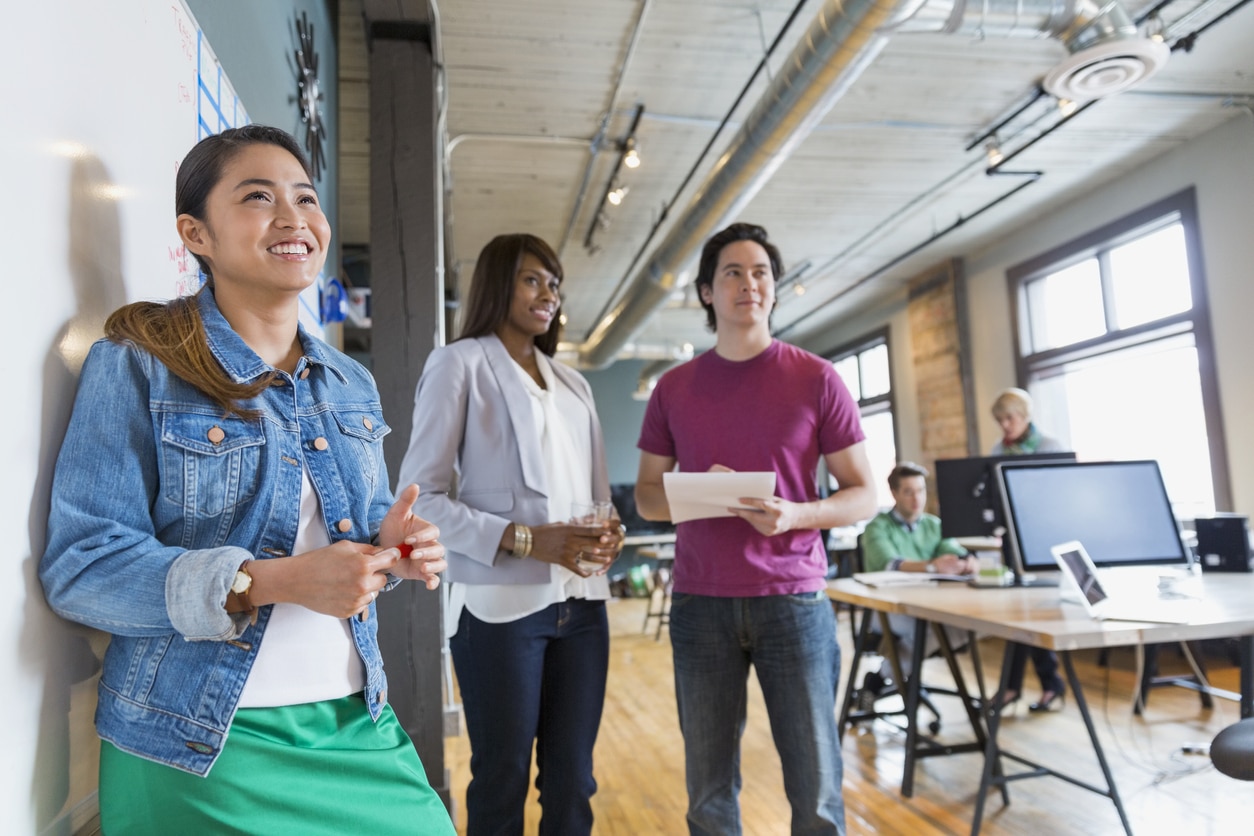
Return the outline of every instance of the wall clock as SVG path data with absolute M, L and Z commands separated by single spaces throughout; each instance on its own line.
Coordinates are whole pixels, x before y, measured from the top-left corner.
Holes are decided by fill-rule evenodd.
M 318 70 L 318 56 L 315 50 L 313 25 L 308 22 L 306 13 L 302 12 L 296 23 L 298 45 L 295 54 L 297 70 L 297 100 L 302 120 L 305 124 L 305 144 L 315 180 L 319 180 L 326 163 L 324 146 L 326 137 L 326 130 L 319 103 L 324 97 L 319 85 Z

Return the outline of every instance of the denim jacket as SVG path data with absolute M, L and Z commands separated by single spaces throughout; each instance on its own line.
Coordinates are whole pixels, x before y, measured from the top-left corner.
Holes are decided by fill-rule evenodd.
M 246 560 L 289 555 L 297 534 L 303 466 L 315 488 L 331 540 L 373 541 L 392 500 L 381 440 L 388 433 L 374 381 L 361 365 L 299 329 L 303 355 L 293 376 L 280 372 L 269 388 L 242 405 L 262 412 L 255 422 L 223 414 L 223 409 L 135 345 L 97 341 L 83 368 L 73 412 L 54 473 L 46 551 L 38 568 L 49 605 L 62 617 L 111 633 L 100 682 L 96 724 L 99 735 L 127 752 L 203 776 L 209 772 L 221 749 L 273 607 L 262 606 L 255 626 L 245 614 L 228 614 L 223 606 L 237 567 Z M 212 352 L 232 379 L 246 383 L 272 370 L 235 333 L 220 312 L 210 287 L 199 293 L 199 306 Z M 387 699 L 373 603 L 363 616 L 350 619 L 352 636 L 366 668 L 366 703 L 376 720 Z

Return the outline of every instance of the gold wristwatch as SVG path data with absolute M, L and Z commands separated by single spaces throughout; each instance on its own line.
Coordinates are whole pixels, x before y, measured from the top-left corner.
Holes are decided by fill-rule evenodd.
M 258 613 L 257 609 L 251 602 L 250 595 L 253 579 L 247 569 L 248 560 L 238 568 L 229 591 L 234 593 L 244 612 L 248 613 L 250 620 L 250 624 L 256 624 Z

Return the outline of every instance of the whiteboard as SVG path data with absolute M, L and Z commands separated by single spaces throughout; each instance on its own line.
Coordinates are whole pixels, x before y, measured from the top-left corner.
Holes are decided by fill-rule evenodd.
M 248 114 L 183 0 L 64 0 L 55 4 L 24 2 L 6 4 L 0 35 L 0 178 L 0 240 L 8 321 L 3 329 L 7 409 L 1 412 L 4 471 L 0 496 L 25 524 L 3 542 L 0 569 L 0 618 L 8 619 L 0 647 L 0 748 L 7 764 L 0 772 L 0 810 L 4 810 L 6 833 L 71 833 L 95 814 L 97 740 L 92 726 L 97 664 L 104 636 L 63 622 L 48 610 L 34 569 L 43 547 L 52 465 L 63 436 L 82 359 L 110 311 L 131 300 L 168 298 L 200 287 L 195 262 L 182 247 L 174 226 L 174 178 L 180 159 L 202 136 L 248 122 Z

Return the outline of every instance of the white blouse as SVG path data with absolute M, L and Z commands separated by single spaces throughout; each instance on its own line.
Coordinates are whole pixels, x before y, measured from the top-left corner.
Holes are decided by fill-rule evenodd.
M 530 397 L 530 404 L 540 436 L 536 439 L 518 439 L 519 445 L 538 444 L 541 448 L 549 494 L 548 515 L 550 521 L 565 521 L 572 518 L 572 503 L 591 503 L 592 443 L 591 416 L 583 401 L 554 375 L 548 357 L 538 352 L 536 357 L 545 388 L 541 388 L 519 364 L 514 365 Z M 608 578 L 602 574 L 585 578 L 561 566 L 550 564 L 550 580 L 542 584 L 453 584 L 450 590 L 450 622 L 455 628 L 462 604 L 481 621 L 496 623 L 514 621 L 571 598 L 602 600 L 610 598 Z

